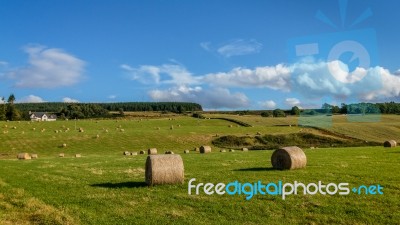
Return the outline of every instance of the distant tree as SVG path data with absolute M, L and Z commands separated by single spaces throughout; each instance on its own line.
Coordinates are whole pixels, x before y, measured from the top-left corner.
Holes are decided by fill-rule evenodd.
M 340 113 L 340 108 L 337 106 L 332 106 L 332 114 L 336 114 Z
M 273 112 L 273 116 L 276 117 L 285 117 L 286 115 L 284 111 L 280 109 L 275 109 Z
M 347 105 L 344 103 L 342 103 L 340 109 L 340 113 L 343 114 L 347 114 Z
M 324 103 L 321 108 L 323 109 L 324 113 L 330 114 L 331 112 L 332 114 L 332 105 L 328 104 L 329 103 Z
M 293 106 L 291 110 L 291 115 L 300 115 L 300 110 L 298 106 Z
M 6 120 L 6 106 L 4 97 L 2 97 L 0 101 L 0 121 L 2 121 Z
M 270 111 L 265 111 L 261 113 L 261 116 L 264 117 L 272 117 L 273 115 L 274 114 Z
M 11 94 L 9 97 L 7 102 L 10 104 L 14 104 L 16 98 L 15 98 L 14 94 Z
M 6 119 L 9 120 L 13 121 L 17 121 L 21 119 L 21 114 L 17 108 L 15 107 L 14 102 L 15 102 L 15 98 L 14 94 L 11 94 L 8 99 L 8 103 L 6 107 Z

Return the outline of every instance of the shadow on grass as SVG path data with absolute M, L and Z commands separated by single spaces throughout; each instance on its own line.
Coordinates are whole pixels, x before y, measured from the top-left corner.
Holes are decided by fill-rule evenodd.
M 273 171 L 277 170 L 271 167 L 255 167 L 253 168 L 248 168 L 236 169 L 233 171 L 251 171 L 255 172 L 260 171 Z
M 121 188 L 134 188 L 147 187 L 147 184 L 144 182 L 129 182 L 113 183 L 107 182 L 109 183 L 104 183 L 92 184 L 89 186 L 95 187 L 110 188 L 114 189 Z

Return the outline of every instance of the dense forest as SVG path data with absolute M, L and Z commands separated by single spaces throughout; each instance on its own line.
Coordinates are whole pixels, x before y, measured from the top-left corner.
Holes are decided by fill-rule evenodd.
M 86 112 L 90 107 L 95 111 L 101 108 L 108 111 L 161 111 L 181 113 L 188 111 L 202 111 L 201 105 L 195 103 L 175 102 L 134 102 L 112 103 L 67 103 L 47 102 L 45 103 L 19 103 L 15 104 L 17 108 L 21 111 L 46 112 L 61 112 L 61 110 L 71 106 L 86 108 Z

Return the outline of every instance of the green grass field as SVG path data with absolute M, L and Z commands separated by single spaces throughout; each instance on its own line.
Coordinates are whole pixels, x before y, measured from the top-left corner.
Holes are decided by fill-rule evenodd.
M 201 120 L 187 117 L 123 120 L 93 120 L 45 122 L 0 122 L 0 224 L 258 224 L 262 223 L 273 224 L 397 224 L 400 219 L 400 193 L 399 174 L 400 152 L 399 148 L 370 147 L 305 149 L 308 161 L 306 169 L 289 171 L 272 171 L 270 160 L 272 151 L 229 152 L 220 153 L 216 147 L 211 154 L 200 154 L 192 151 L 188 154 L 182 154 L 184 150 L 211 143 L 216 135 L 253 135 L 257 132 L 264 134 L 284 134 L 309 131 L 297 126 L 276 126 L 296 123 L 296 118 L 266 118 L 247 116 L 232 116 L 249 124 L 254 127 L 238 127 L 233 123 L 222 120 Z M 258 182 L 292 182 L 315 183 L 321 180 L 324 184 L 347 182 L 351 188 L 363 185 L 382 185 L 384 195 L 358 195 L 352 192 L 348 195 L 292 195 L 283 200 L 281 196 L 257 195 L 247 201 L 244 195 L 188 195 L 188 180 L 196 178 L 195 184 L 200 183 Z M 123 156 L 122 151 L 140 151 L 155 146 L 161 153 L 168 149 L 182 155 L 185 167 L 185 184 L 147 187 L 144 182 L 144 166 L 147 155 Z M 381 122 L 375 124 L 349 123 L 340 118 L 333 118 L 342 124 L 334 124 L 332 130 L 366 140 L 384 141 L 386 137 L 395 138 L 399 134 L 400 116 L 384 116 Z M 39 160 L 17 160 L 16 155 L 20 152 L 38 153 Z M 65 159 L 57 156 L 62 152 L 66 154 Z M 73 158 L 76 153 L 82 154 L 82 158 Z M 79 127 L 84 128 L 82 133 L 74 129 Z M 66 148 L 60 147 L 64 143 L 68 144 Z

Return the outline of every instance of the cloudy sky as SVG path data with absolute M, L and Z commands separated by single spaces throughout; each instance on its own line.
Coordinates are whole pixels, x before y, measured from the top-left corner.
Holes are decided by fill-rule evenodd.
M 400 33 L 397 29 L 400 19 L 397 15 L 400 8 L 398 1 L 346 0 L 272 0 L 256 1 L 166 0 L 153 1 L 61 0 L 57 1 L 41 0 L 35 1 L 1 0 L 0 8 L 0 97 L 15 93 L 18 102 L 110 102 L 133 101 L 187 101 L 201 103 L 205 109 L 264 109 L 289 108 L 295 105 L 305 108 L 318 107 L 325 102 L 333 104 L 360 102 L 400 101 L 400 64 L 398 60 Z

